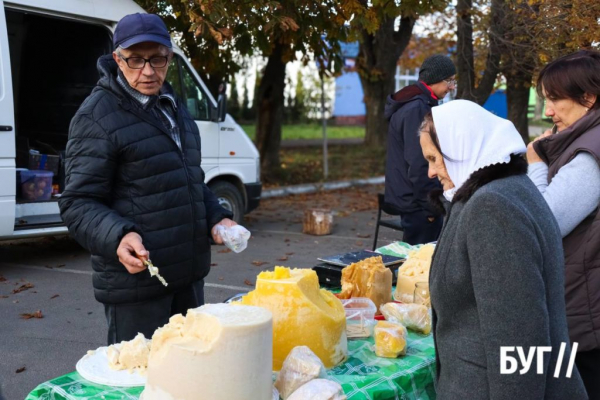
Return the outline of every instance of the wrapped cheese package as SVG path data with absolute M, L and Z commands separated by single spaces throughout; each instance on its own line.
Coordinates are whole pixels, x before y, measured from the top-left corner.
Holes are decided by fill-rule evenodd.
M 430 267 L 433 254 L 435 247 L 433 244 L 427 244 L 409 253 L 407 261 L 401 266 L 398 269 L 396 288 L 394 295 L 394 299 L 403 303 L 412 303 L 417 283 L 422 282 L 428 285 Z
M 341 385 L 330 380 L 324 379 L 314 379 L 297 389 L 287 400 L 346 400 L 347 398 L 344 394 Z
M 325 367 L 319 358 L 306 346 L 296 346 L 285 359 L 282 368 L 276 379 L 275 386 L 284 400 L 285 400 L 295 391 L 301 386 L 310 381 L 317 378 L 326 378 L 327 375 Z
M 431 319 L 428 308 L 423 305 L 413 304 L 387 303 L 381 307 L 381 311 L 386 320 L 399 323 L 403 325 L 407 328 L 427 335 L 431 332 Z
M 388 321 L 378 321 L 374 330 L 376 355 L 380 357 L 392 358 L 396 358 L 401 355 L 405 355 L 407 347 L 407 329 L 401 324 Z
M 275 267 L 275 271 L 264 271 L 258 275 L 255 289 L 242 298 L 241 304 L 263 307 L 271 311 L 273 315 L 273 370 L 278 371 L 282 368 L 283 362 L 295 346 L 308 346 L 323 363 L 326 368 L 332 368 L 347 358 L 346 316 L 341 301 L 328 291 L 320 288 L 316 272 L 309 269 L 291 269 L 284 267 Z
M 392 294 L 392 274 L 391 270 L 384 266 L 381 256 L 366 259 L 348 266 L 343 269 L 341 278 L 342 288 L 338 297 L 341 299 L 349 299 L 355 297 L 362 297 L 369 298 L 376 306 L 378 315 L 380 313 L 379 308 L 381 305 L 391 301 Z

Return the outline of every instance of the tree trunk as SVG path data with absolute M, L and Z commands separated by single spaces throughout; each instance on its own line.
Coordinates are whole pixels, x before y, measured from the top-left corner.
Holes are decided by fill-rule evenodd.
M 385 142 L 387 133 L 388 123 L 384 116 L 384 110 L 387 96 L 393 93 L 395 72 L 398 60 L 409 42 L 416 18 L 410 17 L 400 19 L 400 26 L 398 31 L 394 31 L 394 18 L 387 18 L 381 22 L 379 29 L 372 35 L 363 30 L 359 54 L 359 63 L 360 77 L 364 93 L 364 100 L 366 107 L 366 129 L 365 144 L 369 146 L 382 146 Z
M 280 160 L 279 153 L 281 140 L 284 99 L 285 75 L 286 64 L 282 60 L 283 44 L 277 43 L 268 59 L 264 75 L 267 79 L 261 79 L 257 97 L 258 103 L 256 129 L 256 143 L 260 154 L 262 175 L 263 179 L 267 181 L 273 179 L 276 172 L 280 166 Z
M 508 109 L 508 119 L 513 122 L 514 125 L 521 135 L 525 143 L 529 143 L 528 115 L 528 108 L 530 93 L 530 89 L 532 77 L 531 73 L 520 72 L 507 77 L 507 89 L 506 89 Z
M 476 78 L 478 73 L 475 69 L 473 39 L 472 10 L 473 4 L 472 0 L 458 0 L 457 5 L 457 61 L 458 83 L 457 98 L 472 100 L 482 105 L 486 102 L 494 87 L 498 73 L 500 72 L 501 48 L 503 32 L 504 4 L 503 0 L 492 0 L 490 10 L 490 26 L 488 31 L 489 45 L 485 68 L 482 78 L 477 85 Z

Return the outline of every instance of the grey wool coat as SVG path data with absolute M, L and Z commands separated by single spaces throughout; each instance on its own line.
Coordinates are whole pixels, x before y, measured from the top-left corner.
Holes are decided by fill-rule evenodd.
M 452 203 L 446 203 L 446 219 L 434 256 L 430 273 L 430 287 L 437 360 L 437 378 L 436 387 L 438 400 L 457 399 L 504 399 L 508 400 L 537 399 L 577 400 L 588 398 L 576 367 L 571 378 L 565 377 L 571 347 L 568 334 L 564 298 L 564 261 L 559 228 L 549 208 L 539 192 L 526 175 L 509 170 L 513 167 L 512 162 L 496 168 L 497 179 L 487 177 L 483 182 L 473 182 L 473 177 L 465 183 L 470 185 L 472 193 L 461 201 L 456 201 L 459 190 Z M 526 354 L 531 346 L 552 346 L 552 352 L 543 359 L 543 374 L 536 374 L 537 353 L 529 371 L 522 376 L 518 371 L 510 375 L 500 373 L 500 346 L 523 346 Z M 563 342 L 568 344 L 559 378 L 553 378 L 560 347 Z M 517 351 L 513 351 L 510 355 L 518 359 Z M 487 172 L 481 170 L 479 176 Z

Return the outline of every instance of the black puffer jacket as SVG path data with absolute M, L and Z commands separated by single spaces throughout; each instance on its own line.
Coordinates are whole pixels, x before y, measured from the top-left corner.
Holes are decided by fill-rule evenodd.
M 232 216 L 229 212 L 221 207 L 204 182 L 204 174 L 201 168 L 201 148 L 198 128 L 183 104 L 178 102 L 178 120 L 183 151 L 180 150 L 161 122 L 123 91 L 116 80 L 117 66 L 109 54 L 98 59 L 98 68 L 101 77 L 96 87 L 77 112 L 71 122 L 66 154 L 66 188 L 59 202 L 62 217 L 73 237 L 92 254 L 93 280 L 96 299 L 103 303 L 130 303 L 143 301 L 175 291 L 207 276 L 210 266 L 209 230 L 223 218 Z M 116 250 L 123 236 L 132 230 L 140 234 L 153 262 L 170 285 L 166 287 L 146 272 L 131 275 L 118 260 Z

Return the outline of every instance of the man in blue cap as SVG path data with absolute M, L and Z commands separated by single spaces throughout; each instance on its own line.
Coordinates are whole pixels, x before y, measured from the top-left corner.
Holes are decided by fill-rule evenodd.
M 210 270 L 210 237 L 217 243 L 223 243 L 216 230 L 216 225 L 233 226 L 232 214 L 220 206 L 217 199 L 205 184 L 201 163 L 200 137 L 197 125 L 165 79 L 173 53 L 170 36 L 162 20 L 157 15 L 140 13 L 126 16 L 118 23 L 113 36 L 114 52 L 98 59 L 99 82 L 77 112 L 71 122 L 66 153 L 66 188 L 59 202 L 62 217 L 73 237 L 92 254 L 94 297 L 105 305 L 109 344 L 131 339 L 139 332 L 150 338 L 155 329 L 167 323 L 171 316 L 202 305 L 204 301 L 204 278 Z M 149 254 L 168 286 L 151 276 L 142 260 L 148 260 Z

